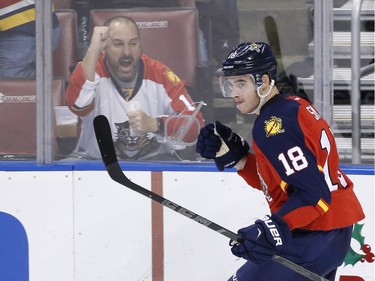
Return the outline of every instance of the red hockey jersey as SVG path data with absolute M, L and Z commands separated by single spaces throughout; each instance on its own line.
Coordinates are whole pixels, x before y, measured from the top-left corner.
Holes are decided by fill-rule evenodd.
M 253 132 L 253 144 L 254 154 L 249 153 L 244 169 L 238 172 L 252 187 L 263 190 L 272 212 L 280 216 L 287 222 L 291 229 L 328 230 L 349 226 L 363 219 L 364 215 L 362 208 L 353 190 L 353 183 L 339 168 L 339 157 L 333 134 L 328 124 L 308 101 L 295 96 L 276 95 L 262 107 L 261 112 L 254 123 Z

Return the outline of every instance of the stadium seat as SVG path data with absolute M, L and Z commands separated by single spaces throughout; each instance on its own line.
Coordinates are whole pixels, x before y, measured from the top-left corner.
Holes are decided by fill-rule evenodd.
M 179 0 L 181 7 L 196 7 L 195 1 L 197 0 Z
M 72 0 L 53 0 L 53 2 L 55 9 L 68 9 L 72 8 Z
M 15 158 L 35 158 L 36 152 L 36 81 L 22 78 L 4 79 L 0 80 L 0 126 L 1 130 L 0 147 L 0 154 L 4 160 Z M 52 83 L 52 100 L 53 106 L 64 104 L 64 79 L 55 79 Z
M 198 34 L 197 13 L 196 9 L 190 8 L 181 8 L 177 9 L 116 9 L 92 10 L 90 19 L 91 27 L 101 25 L 109 18 L 115 16 L 123 15 L 131 17 L 137 22 L 140 32 L 143 52 L 153 58 L 157 59 L 171 68 L 184 82 L 187 87 L 194 87 L 195 69 L 198 64 L 199 55 L 198 54 Z
M 56 14 L 59 20 L 62 32 L 59 47 L 54 51 L 53 58 L 53 73 L 55 77 L 63 77 L 67 83 L 69 82 L 71 73 L 75 66 L 77 62 L 77 14 L 75 10 L 71 9 L 63 9 L 61 10 L 56 10 Z

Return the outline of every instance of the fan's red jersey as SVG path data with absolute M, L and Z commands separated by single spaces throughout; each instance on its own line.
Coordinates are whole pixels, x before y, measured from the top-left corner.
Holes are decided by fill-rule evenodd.
M 239 173 L 251 187 L 263 190 L 270 206 L 271 212 L 280 216 L 287 222 L 291 229 L 330 230 L 349 226 L 363 219 L 364 215 L 362 208 L 353 190 L 353 183 L 339 168 L 339 157 L 333 134 L 328 124 L 308 101 L 296 96 L 288 96 L 278 94 L 264 105 L 254 124 L 253 131 L 253 144 L 254 154 L 249 153 L 245 167 Z
M 154 59 L 142 54 L 139 64 L 139 70 L 134 87 L 127 88 L 123 84 L 124 90 L 119 82 L 112 78 L 106 66 L 104 54 L 100 54 L 95 68 L 95 81 L 86 80 L 81 62 L 78 64 L 72 75 L 66 94 L 67 104 L 74 113 L 81 117 L 81 132 L 75 152 L 78 156 L 90 159 L 97 159 L 101 157 L 96 140 L 93 125 L 93 119 L 98 115 L 105 115 L 109 121 L 118 157 L 122 159 L 139 160 L 147 160 L 167 154 L 171 154 L 171 149 L 167 142 L 157 140 L 164 137 L 164 134 L 148 132 L 138 135 L 132 135 L 128 116 L 128 112 L 134 111 L 134 104 L 138 104 L 138 109 L 153 118 L 160 118 L 166 123 L 169 116 L 184 115 L 192 115 L 196 109 L 191 98 L 186 89 L 183 82 L 169 67 Z M 195 121 L 182 140 L 192 142 L 196 139 L 197 125 Z M 183 123 L 177 117 L 168 123 L 167 132 L 170 136 L 170 131 Z M 204 122 L 200 111 L 196 116 L 199 126 L 203 126 Z

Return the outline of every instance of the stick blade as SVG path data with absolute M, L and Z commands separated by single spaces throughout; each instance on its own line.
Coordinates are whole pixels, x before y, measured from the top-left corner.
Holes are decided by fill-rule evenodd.
M 105 165 L 106 166 L 108 166 L 114 163 L 117 163 L 117 158 L 112 137 L 111 129 L 107 118 L 103 115 L 99 115 L 95 117 L 93 122 L 96 138 L 102 158 Z

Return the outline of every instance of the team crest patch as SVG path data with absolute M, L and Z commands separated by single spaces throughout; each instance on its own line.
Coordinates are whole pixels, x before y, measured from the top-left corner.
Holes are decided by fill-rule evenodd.
M 176 85 L 177 84 L 181 82 L 180 78 L 170 69 L 168 69 L 165 73 L 166 77 L 173 83 Z
M 273 136 L 284 132 L 284 130 L 282 127 L 282 121 L 281 119 L 274 116 L 273 116 L 268 120 L 264 121 L 265 123 L 265 129 L 266 137 Z

